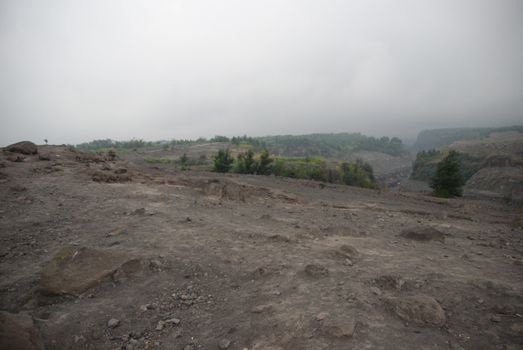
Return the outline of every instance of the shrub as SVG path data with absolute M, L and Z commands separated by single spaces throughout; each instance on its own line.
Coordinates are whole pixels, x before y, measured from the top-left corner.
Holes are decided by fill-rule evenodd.
M 214 158 L 213 171 L 217 172 L 226 173 L 230 170 L 234 161 L 234 160 L 231 155 L 229 149 L 223 150 L 222 148 Z
M 254 153 L 250 148 L 246 153 L 237 155 L 236 167 L 235 171 L 238 173 L 245 174 L 254 174 L 257 170 L 258 165 L 254 158 Z
M 272 165 L 273 160 L 270 156 L 268 150 L 264 149 L 261 154 L 256 173 L 262 175 L 269 175 L 271 172 L 272 168 L 271 163 Z
M 464 184 L 464 180 L 460 168 L 459 153 L 453 150 L 442 160 L 438 163 L 436 173 L 432 179 L 430 185 L 433 190 L 433 195 L 440 197 L 454 197 L 462 195 L 462 187 Z

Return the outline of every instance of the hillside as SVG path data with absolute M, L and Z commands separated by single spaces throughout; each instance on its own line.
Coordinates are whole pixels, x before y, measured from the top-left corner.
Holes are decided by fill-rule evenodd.
M 416 141 L 412 148 L 417 151 L 437 149 L 460 140 L 466 140 L 481 139 L 489 136 L 490 134 L 498 132 L 508 132 L 510 131 L 523 132 L 523 126 L 512 126 L 508 127 L 488 128 L 450 128 L 440 129 L 424 130 L 419 133 Z
M 437 150 L 424 151 L 418 152 L 417 157 L 414 163 L 411 178 L 415 180 L 427 181 L 434 175 L 438 161 L 442 160 L 449 150 L 455 150 L 460 152 L 459 158 L 461 163 L 462 174 L 467 183 L 466 188 L 467 192 L 489 194 L 519 200 L 523 194 L 523 183 L 517 174 L 523 172 L 523 132 L 513 131 L 491 132 L 488 136 L 475 139 L 466 139 L 458 140 Z M 499 172 L 496 181 L 491 180 Z
M 385 137 L 378 138 L 366 136 L 359 133 L 332 133 L 328 134 L 288 135 L 257 137 L 249 137 L 245 136 L 228 138 L 224 136 L 216 136 L 211 139 L 158 141 L 154 142 L 139 140 L 124 141 L 102 140 L 96 140 L 78 145 L 78 148 L 88 150 L 98 150 L 115 149 L 120 152 L 132 156 L 134 161 L 144 160 L 150 163 L 167 164 L 176 164 L 184 153 L 188 157 L 191 166 L 202 170 L 209 169 L 212 159 L 220 149 L 229 149 L 234 157 L 252 148 L 256 153 L 266 148 L 273 156 L 296 162 L 303 158 L 323 159 L 329 167 L 336 167 L 343 162 L 355 162 L 360 159 L 368 163 L 373 167 L 377 181 L 383 186 L 394 186 L 403 179 L 407 178 L 410 173 L 412 158 L 400 139 Z

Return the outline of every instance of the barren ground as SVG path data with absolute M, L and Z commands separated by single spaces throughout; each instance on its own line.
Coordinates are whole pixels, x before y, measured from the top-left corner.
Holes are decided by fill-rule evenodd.
M 29 316 L 47 349 L 237 349 L 522 349 L 523 340 L 523 248 L 520 209 L 500 201 L 467 198 L 444 200 L 413 193 L 387 193 L 342 186 L 271 177 L 174 171 L 121 160 L 105 162 L 62 147 L 40 146 L 38 152 L 51 158 L 39 161 L 39 155 L 28 156 L 21 162 L 6 161 L 7 153 L 0 154 L 0 243 L 0 310 Z M 407 228 L 417 234 L 400 236 Z M 432 227 L 444 236 L 430 234 Z M 119 320 L 109 327 L 109 319 Z

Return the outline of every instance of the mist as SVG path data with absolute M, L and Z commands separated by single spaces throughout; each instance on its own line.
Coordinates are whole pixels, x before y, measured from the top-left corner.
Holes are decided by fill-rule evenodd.
M 412 138 L 423 128 L 521 125 L 523 118 L 523 4 L 520 0 L 348 1 L 203 1 L 122 1 L 74 1 L 2 0 L 0 9 L 0 145 L 25 139 L 40 143 L 45 139 L 54 144 L 74 143 L 103 138 L 121 139 L 142 138 L 150 140 L 242 135 L 254 136 L 322 132 L 361 132 L 368 135 Z

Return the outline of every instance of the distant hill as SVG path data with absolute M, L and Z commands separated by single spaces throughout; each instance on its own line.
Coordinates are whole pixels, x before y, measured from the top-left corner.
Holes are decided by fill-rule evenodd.
M 444 146 L 449 145 L 456 141 L 463 140 L 481 139 L 487 137 L 492 133 L 497 132 L 514 131 L 523 132 L 523 126 L 508 126 L 510 127 L 486 128 L 452 128 L 440 129 L 424 130 L 419 133 L 416 141 L 412 148 L 416 151 L 438 149 Z
M 508 198 L 520 200 L 523 198 L 523 188 L 522 177 L 514 174 L 523 174 L 523 132 L 517 131 L 517 128 L 511 128 L 512 131 L 489 130 L 487 136 L 457 140 L 448 145 L 443 146 L 438 149 L 424 150 L 418 152 L 412 170 L 411 179 L 428 182 L 435 172 L 438 162 L 442 160 L 450 150 L 458 150 L 462 175 L 467 182 L 465 189 L 472 193 L 494 194 Z
M 399 156 L 407 151 L 399 138 L 395 137 L 390 138 L 386 136 L 379 138 L 366 136 L 359 133 L 330 133 L 328 134 L 288 135 L 260 137 L 255 139 L 260 140 L 271 153 L 289 156 L 321 156 L 327 158 L 345 159 L 354 152 L 361 151 L 370 151 L 379 152 L 394 156 Z

